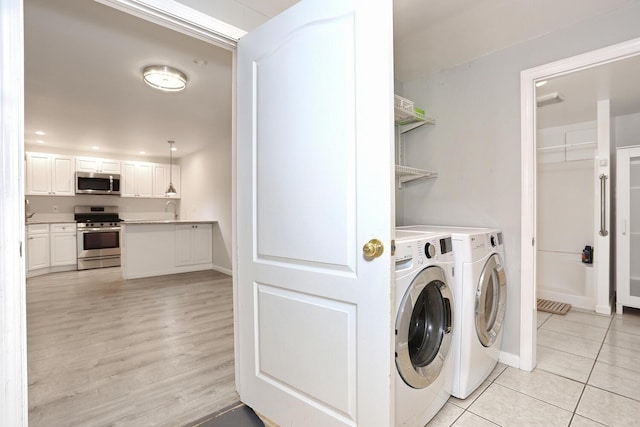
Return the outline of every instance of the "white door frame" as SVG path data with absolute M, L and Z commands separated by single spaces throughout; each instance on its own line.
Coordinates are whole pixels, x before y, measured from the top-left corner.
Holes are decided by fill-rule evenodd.
M 26 303 L 24 247 L 25 224 L 24 218 L 24 69 L 23 0 L 0 0 L 0 12 L 3 24 L 0 28 L 0 232 L 2 238 L 0 244 L 0 360 L 0 426 L 28 427 L 28 396 L 26 330 Z M 238 40 L 246 32 L 171 0 L 95 0 L 130 14 L 234 52 Z M 235 203 L 233 203 L 233 220 L 235 224 Z M 235 75 L 232 82 L 235 95 Z M 235 124 L 235 106 L 234 102 L 233 120 Z
M 245 31 L 172 0 L 93 0 L 122 11 L 126 13 L 157 24 L 162 26 L 232 51 L 236 49 L 238 39 L 247 33 Z
M 24 247 L 25 243 L 24 190 L 24 62 L 23 12 L 22 0 L 0 0 L 0 14 L 2 21 L 0 28 L 0 229 L 0 323 L 0 426 L 27 426 L 28 408 L 27 400 L 28 394 L 26 348 L 26 307 Z
M 640 54 L 640 38 L 624 42 L 526 70 L 521 71 L 521 267 L 520 368 L 529 371 L 534 370 L 536 363 L 536 263 L 536 252 L 534 240 L 536 235 L 536 127 L 535 82 L 624 59 Z

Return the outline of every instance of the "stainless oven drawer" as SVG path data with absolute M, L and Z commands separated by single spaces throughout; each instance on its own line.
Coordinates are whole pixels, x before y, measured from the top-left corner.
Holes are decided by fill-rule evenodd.
M 85 258 L 78 258 L 77 267 L 78 270 L 93 269 L 97 268 L 112 267 L 121 266 L 121 256 L 113 256 L 111 257 Z

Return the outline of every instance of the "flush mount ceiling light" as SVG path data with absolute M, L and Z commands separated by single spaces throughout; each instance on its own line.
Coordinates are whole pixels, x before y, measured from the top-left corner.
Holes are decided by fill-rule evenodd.
M 169 66 L 161 65 L 153 65 L 143 68 L 143 79 L 146 84 L 156 89 L 169 92 L 175 92 L 183 90 L 186 88 L 187 78 L 186 74 L 179 70 Z
M 558 92 L 555 92 L 544 95 L 542 95 L 536 98 L 537 106 L 538 107 L 542 107 L 564 101 L 564 97 L 560 94 Z

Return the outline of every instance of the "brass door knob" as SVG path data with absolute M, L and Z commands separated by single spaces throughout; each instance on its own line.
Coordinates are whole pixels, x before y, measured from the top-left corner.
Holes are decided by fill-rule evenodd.
M 370 258 L 376 258 L 383 254 L 384 248 L 383 244 L 380 240 L 376 239 L 372 239 L 363 246 L 363 253 L 365 257 Z

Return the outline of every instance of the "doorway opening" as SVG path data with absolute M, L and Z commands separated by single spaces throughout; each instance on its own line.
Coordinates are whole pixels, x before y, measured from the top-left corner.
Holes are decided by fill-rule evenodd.
M 640 55 L 640 38 L 527 70 L 521 72 L 521 88 L 522 194 L 521 204 L 522 212 L 521 247 L 521 281 L 522 285 L 521 298 L 520 363 L 521 369 L 532 370 L 536 364 L 536 300 L 538 288 L 537 275 L 539 242 L 538 219 L 538 190 L 537 186 L 540 170 L 537 165 L 539 142 L 537 131 L 537 120 L 539 111 L 536 107 L 536 82 L 567 76 L 577 72 L 616 63 Z M 598 284 L 595 288 L 595 312 L 610 314 L 613 282 L 610 275 L 613 269 L 599 273 L 605 277 L 595 279 Z M 611 160 L 605 164 L 597 163 L 595 167 L 604 167 L 611 168 Z M 611 253 L 608 246 L 601 253 L 608 259 Z M 607 99 L 610 97 L 599 92 L 597 100 Z M 611 194 L 611 189 L 615 188 L 609 181 L 607 194 Z M 610 206 L 605 206 L 605 214 L 609 212 Z M 598 134 L 598 139 L 603 139 L 603 134 Z

